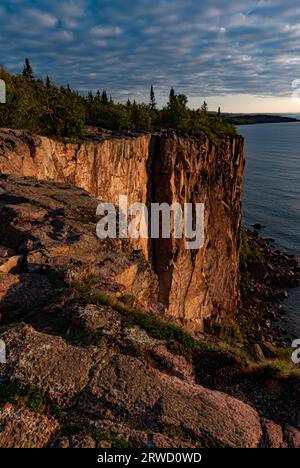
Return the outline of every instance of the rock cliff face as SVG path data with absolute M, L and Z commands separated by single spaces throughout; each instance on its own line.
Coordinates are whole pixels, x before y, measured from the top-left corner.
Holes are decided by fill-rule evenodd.
M 159 286 L 159 301 L 165 306 L 167 314 L 180 323 L 193 330 L 202 330 L 206 321 L 224 320 L 235 313 L 239 297 L 239 234 L 241 218 L 242 177 L 244 165 L 242 137 L 226 138 L 217 144 L 212 144 L 205 138 L 181 138 L 172 133 L 165 133 L 127 138 L 105 137 L 76 144 L 67 144 L 42 137 L 38 137 L 22 132 L 2 130 L 0 134 L 0 172 L 20 176 L 30 176 L 51 181 L 70 183 L 84 189 L 98 199 L 118 204 L 120 195 L 128 195 L 130 203 L 139 202 L 149 205 L 153 202 L 160 203 L 205 203 L 205 242 L 203 247 L 196 251 L 185 249 L 185 240 L 167 239 L 158 241 L 141 239 L 135 242 L 135 249 L 142 249 L 158 278 Z
M 6 364 L 0 362 L 0 448 L 39 448 L 43 447 L 78 448 L 125 448 L 296 447 L 300 447 L 299 415 L 298 381 L 272 374 L 270 368 L 264 376 L 260 368 L 252 367 L 239 348 L 227 347 L 214 341 L 199 340 L 187 332 L 164 319 L 159 306 L 154 300 L 157 295 L 156 276 L 141 252 L 137 252 L 127 240 L 98 240 L 95 231 L 95 210 L 97 200 L 84 191 L 71 185 L 0 175 L 0 339 L 6 348 Z

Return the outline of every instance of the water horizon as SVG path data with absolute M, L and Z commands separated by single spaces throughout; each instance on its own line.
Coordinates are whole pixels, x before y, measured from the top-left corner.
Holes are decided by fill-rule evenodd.
M 238 127 L 238 131 L 245 139 L 245 153 L 246 165 L 244 183 L 243 217 L 245 226 L 253 229 L 254 224 L 260 224 L 265 227 L 261 232 L 262 237 L 274 239 L 274 247 L 290 255 L 300 256 L 300 130 L 299 123 L 277 123 L 273 124 L 246 125 Z M 282 324 L 291 337 L 300 338 L 300 287 L 289 291 L 289 299 L 278 306 L 281 308 L 285 308 L 287 312 Z

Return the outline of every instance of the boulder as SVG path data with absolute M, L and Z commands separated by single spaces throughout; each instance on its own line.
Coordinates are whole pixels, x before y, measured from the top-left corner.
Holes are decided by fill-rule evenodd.
M 263 442 L 262 444 L 263 448 L 272 448 L 270 449 L 279 448 L 286 448 L 287 446 L 285 442 L 284 441 L 284 434 L 281 426 L 280 426 L 274 422 L 266 419 L 262 420 L 262 424 L 264 435 Z
M 299 449 L 300 447 L 300 431 L 294 427 L 290 426 L 291 425 L 286 425 L 285 430 L 286 437 L 290 448 L 294 448 Z
M 67 315 L 71 323 L 73 323 L 75 326 L 85 328 L 94 331 L 99 330 L 103 335 L 110 336 L 116 335 L 120 332 L 121 326 L 121 318 L 120 314 L 112 309 L 111 307 L 99 305 L 94 305 L 90 304 L 85 306 L 73 306 L 66 311 L 66 315 Z
M 261 426 L 257 412 L 249 406 L 227 395 L 185 382 L 149 367 L 143 362 L 133 357 L 122 355 L 106 356 L 101 367 L 95 368 L 90 381 L 79 399 L 79 407 L 85 415 L 100 418 L 108 417 L 125 420 L 136 427 L 159 428 L 163 431 L 171 429 L 180 433 L 188 433 L 193 441 L 208 447 L 258 447 L 262 434 Z

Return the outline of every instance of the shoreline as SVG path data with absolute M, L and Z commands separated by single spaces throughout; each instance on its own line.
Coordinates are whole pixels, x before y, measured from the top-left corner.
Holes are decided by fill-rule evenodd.
M 289 255 L 276 249 L 273 244 L 273 239 L 269 239 L 259 236 L 257 231 L 244 230 L 241 257 L 241 305 L 238 320 L 241 325 L 244 320 L 251 320 L 252 324 L 247 331 L 247 339 L 249 343 L 267 343 L 277 347 L 290 347 L 292 340 L 284 326 L 280 321 L 284 315 L 288 313 L 284 306 L 281 310 L 279 306 L 289 297 L 289 291 L 300 286 L 300 274 L 299 259 L 295 256 Z
M 289 291 L 300 287 L 300 268 L 297 257 L 286 254 L 272 247 L 273 240 L 260 237 L 257 231 L 251 231 L 243 228 L 242 233 L 241 258 L 241 298 L 237 316 L 225 324 L 224 323 L 208 325 L 205 331 L 206 338 L 234 345 L 246 352 L 251 358 L 258 362 L 263 362 L 269 358 L 276 358 L 279 350 L 290 350 L 293 339 L 285 328 L 282 320 L 288 313 L 286 308 L 280 307 L 289 296 Z

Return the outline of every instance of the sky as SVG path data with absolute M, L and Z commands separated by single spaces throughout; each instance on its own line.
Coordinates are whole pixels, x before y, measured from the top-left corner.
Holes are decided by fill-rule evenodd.
M 0 63 L 12 72 L 20 72 L 25 57 L 29 57 L 36 75 L 43 78 L 47 73 L 59 86 L 69 83 L 71 87 L 85 93 L 89 90 L 106 89 L 116 99 L 122 101 L 135 98 L 139 101 L 148 100 L 150 85 L 154 85 L 158 102 L 161 106 L 166 102 L 170 88 L 187 95 L 190 107 L 199 107 L 205 98 L 211 110 L 216 110 L 219 104 L 224 112 L 280 112 L 293 113 L 300 112 L 300 103 L 292 99 L 292 81 L 300 79 L 300 0 L 59 0 L 0 0 Z

